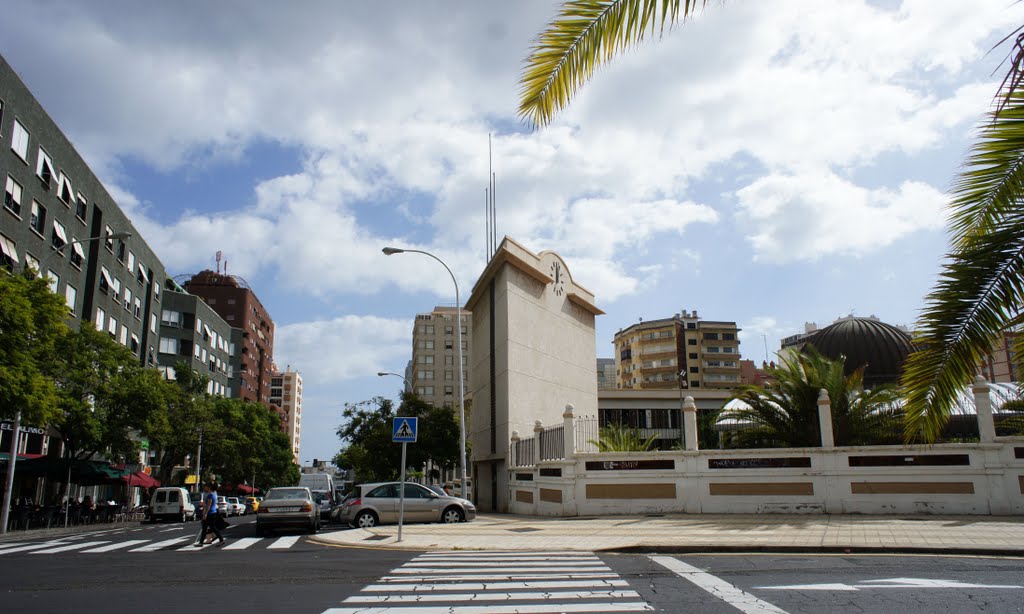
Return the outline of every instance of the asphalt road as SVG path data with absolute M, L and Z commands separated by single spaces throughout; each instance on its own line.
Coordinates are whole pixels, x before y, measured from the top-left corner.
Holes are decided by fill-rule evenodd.
M 199 523 L 98 528 L 71 536 L 10 538 L 0 543 L 0 612 L 42 612 L 160 613 L 257 611 L 346 614 L 412 608 L 409 612 L 550 612 L 641 611 L 686 612 L 806 612 L 849 611 L 909 614 L 945 612 L 1024 612 L 1024 558 L 908 556 L 603 554 L 559 552 L 515 553 L 461 551 L 430 553 L 338 547 L 318 543 L 298 532 L 257 539 L 251 518 L 236 518 L 226 534 L 230 542 L 223 548 L 192 548 Z

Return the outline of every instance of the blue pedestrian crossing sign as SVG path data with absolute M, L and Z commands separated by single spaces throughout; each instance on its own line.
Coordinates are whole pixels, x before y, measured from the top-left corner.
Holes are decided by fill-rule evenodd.
M 395 417 L 393 420 L 393 434 L 392 441 L 398 443 L 405 443 L 416 442 L 417 438 L 417 424 L 418 418 L 414 417 Z

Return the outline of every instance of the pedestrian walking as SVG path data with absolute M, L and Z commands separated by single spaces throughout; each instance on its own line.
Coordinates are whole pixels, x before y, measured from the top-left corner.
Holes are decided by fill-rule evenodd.
M 212 543 L 214 537 L 218 538 L 218 545 L 221 546 L 226 542 L 220 532 L 220 524 L 221 520 L 218 508 L 218 502 L 217 485 L 213 482 L 209 482 L 204 485 L 203 490 L 202 530 L 194 546 L 199 548 L 205 544 Z M 206 537 L 211 531 L 210 541 L 206 542 Z

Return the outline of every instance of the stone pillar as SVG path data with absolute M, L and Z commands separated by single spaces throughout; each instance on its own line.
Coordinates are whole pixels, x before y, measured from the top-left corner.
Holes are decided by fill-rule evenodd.
M 564 436 L 563 453 L 565 459 L 573 458 L 575 454 L 574 416 L 573 412 L 574 408 L 573 404 L 567 403 L 563 415 L 563 432 Z
M 695 451 L 699 449 L 697 438 L 697 408 L 694 400 L 692 396 L 688 396 L 684 399 L 683 408 L 683 414 L 685 434 L 685 449 L 689 451 Z
M 518 467 L 518 445 L 520 441 L 519 431 L 513 430 L 510 439 L 510 451 L 509 455 L 510 463 L 510 467 Z
M 830 399 L 826 390 L 821 388 L 817 401 L 819 421 L 820 425 L 821 445 L 822 448 L 835 448 L 832 418 L 831 405 Z
M 981 443 L 991 443 L 995 442 L 996 433 L 994 423 L 989 387 L 985 379 L 981 376 L 977 376 L 972 387 Z
M 534 465 L 538 466 L 541 459 L 541 438 L 544 428 L 542 422 L 537 419 L 534 426 Z

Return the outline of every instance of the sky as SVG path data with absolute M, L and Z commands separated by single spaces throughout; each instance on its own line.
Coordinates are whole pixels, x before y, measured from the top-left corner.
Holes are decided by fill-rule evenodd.
M 534 130 L 516 118 L 518 78 L 535 37 L 555 15 L 559 3 L 547 1 L 349 2 L 330 1 L 184 0 L 168 3 L 129 0 L 5 0 L 0 19 L 0 51 L 77 148 L 174 276 L 215 268 L 215 253 L 222 250 L 229 272 L 247 280 L 275 321 L 275 362 L 301 372 L 304 382 L 301 462 L 334 457 L 341 445 L 335 434 L 344 405 L 381 395 L 396 398 L 402 383 L 377 371 L 402 371 L 410 357 L 413 316 L 456 301 L 451 278 L 436 261 L 414 254 L 386 257 L 380 251 L 386 245 L 431 251 L 453 268 L 464 301 L 485 264 L 489 134 L 496 178 L 497 231 L 535 252 L 552 249 L 565 258 L 574 281 L 594 292 L 599 308 L 595 353 L 611 358 L 614 332 L 636 322 L 696 310 L 702 318 L 737 322 L 743 358 L 772 359 L 782 338 L 850 314 L 913 327 L 946 252 L 946 194 L 1001 81 L 1008 47 L 992 47 L 1024 21 L 1024 5 L 1006 0 L 815 1 L 724 2 L 604 66 L 548 128 Z

